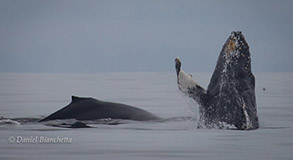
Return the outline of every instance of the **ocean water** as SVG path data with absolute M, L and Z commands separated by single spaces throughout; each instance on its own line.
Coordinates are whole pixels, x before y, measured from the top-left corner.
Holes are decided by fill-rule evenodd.
M 197 129 L 198 105 L 191 99 L 183 95 L 177 88 L 175 73 L 113 73 L 81 74 L 38 74 L 0 73 L 0 115 L 8 119 L 18 118 L 31 119 L 39 119 L 52 113 L 70 103 L 72 95 L 96 98 L 102 100 L 124 103 L 142 108 L 159 116 L 170 120 L 162 122 L 146 122 L 124 121 L 121 125 L 89 124 L 94 128 L 85 128 L 73 129 L 54 127 L 31 121 L 24 123 L 16 124 L 9 120 L 1 121 L 0 128 L 0 160 L 13 159 L 28 160 L 51 159 L 93 159 L 97 160 L 132 159 L 169 159 L 208 159 L 227 160 L 244 159 L 272 160 L 279 159 L 293 159 L 293 73 L 256 73 L 256 94 L 260 128 L 256 130 L 247 131 L 212 129 Z M 194 79 L 206 89 L 212 73 L 193 73 Z

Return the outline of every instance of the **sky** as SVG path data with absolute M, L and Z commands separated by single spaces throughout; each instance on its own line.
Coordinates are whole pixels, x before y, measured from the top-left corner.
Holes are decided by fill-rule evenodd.
M 293 72 L 293 55 L 292 51 L 293 43 L 293 0 L 287 0 L 201 0 L 63 0 L 0 0 L 0 72 L 38 72 L 61 73 L 72 72 L 76 73 L 103 72 L 175 72 L 174 60 L 177 56 L 181 59 L 183 70 L 191 72 L 213 72 L 219 54 L 223 45 L 232 31 L 242 31 L 249 45 L 252 58 L 252 71 L 257 72 Z

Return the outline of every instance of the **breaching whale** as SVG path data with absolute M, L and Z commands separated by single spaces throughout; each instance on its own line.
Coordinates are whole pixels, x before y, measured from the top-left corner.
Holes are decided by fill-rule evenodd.
M 160 118 L 147 111 L 128 105 L 119 103 L 107 102 L 98 100 L 93 98 L 89 98 L 72 96 L 72 100 L 70 104 L 50 115 L 41 120 L 39 122 L 60 119 L 65 119 L 88 120 L 93 120 L 106 118 L 117 119 L 124 119 L 140 121 L 157 120 Z
M 197 102 L 200 107 L 199 109 L 200 115 L 198 128 L 210 128 L 217 127 L 222 128 L 226 125 L 232 125 L 238 129 L 242 130 L 255 129 L 259 127 L 256 104 L 255 89 L 255 78 L 251 71 L 251 56 L 249 51 L 249 47 L 242 33 L 239 31 L 237 32 L 232 32 L 223 47 L 218 58 L 217 64 L 210 81 L 207 90 L 206 90 L 195 82 L 190 75 L 181 70 L 181 62 L 178 57 L 175 60 L 175 67 L 177 75 L 177 82 L 179 89 Z

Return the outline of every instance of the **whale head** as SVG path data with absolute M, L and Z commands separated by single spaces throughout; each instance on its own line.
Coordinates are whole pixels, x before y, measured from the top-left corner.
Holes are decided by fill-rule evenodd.
M 231 68 L 235 68 L 237 71 L 250 72 L 251 70 L 251 58 L 249 50 L 249 47 L 241 31 L 233 31 L 227 40 L 223 47 L 222 51 L 220 55 L 221 61 L 223 61 L 225 64 L 223 69 L 227 69 L 227 65 L 232 65 Z
M 209 117 L 213 117 L 212 122 L 220 121 L 225 122 L 229 124 L 234 124 L 237 128 L 242 129 L 249 129 L 258 128 L 258 121 L 256 109 L 255 90 L 255 80 L 254 76 L 251 71 L 251 57 L 248 45 L 241 31 L 234 31 L 228 38 L 224 45 L 218 58 L 217 64 L 213 74 L 207 91 L 210 97 L 214 97 L 209 101 L 211 102 L 207 108 L 210 111 L 207 116 Z M 216 115 L 218 116 L 211 116 Z
M 223 77 L 225 79 L 225 83 L 236 79 L 239 80 L 243 79 L 248 76 L 249 77 L 250 77 L 254 88 L 254 78 L 251 72 L 251 57 L 248 44 L 247 43 L 241 31 L 233 31 L 226 41 L 224 45 L 218 58 L 217 64 L 215 70 L 211 79 L 211 85 L 210 89 L 212 89 L 214 83 L 218 83 L 219 81 L 223 81 Z

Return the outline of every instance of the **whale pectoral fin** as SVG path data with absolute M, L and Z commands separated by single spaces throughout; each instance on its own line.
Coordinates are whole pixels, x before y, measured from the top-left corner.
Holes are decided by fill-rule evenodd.
M 196 87 L 197 83 L 194 81 L 190 75 L 185 73 L 185 72 L 181 70 L 178 75 L 177 77 L 178 81 L 177 79 L 178 86 L 181 91 L 185 93 L 188 93 L 188 88 L 191 88 Z
M 198 85 L 194 86 L 196 87 L 188 88 L 188 93 L 189 97 L 193 98 L 200 106 L 205 106 L 207 101 L 206 96 L 207 98 L 207 91 L 205 89 Z
M 177 77 L 177 83 L 180 91 L 186 94 L 193 99 L 202 106 L 203 105 L 206 103 L 207 91 L 197 84 L 192 78 L 193 76 L 190 74 L 185 73 L 181 68 L 181 62 L 179 58 L 176 58 L 175 61 L 175 66 Z
M 189 74 L 184 73 L 186 72 L 181 71 L 178 76 L 178 86 L 181 92 L 185 93 L 186 94 L 190 97 L 194 99 L 195 101 L 201 105 L 204 105 L 206 101 L 206 96 L 207 92 L 204 88 L 200 86 L 193 80 L 191 75 Z

